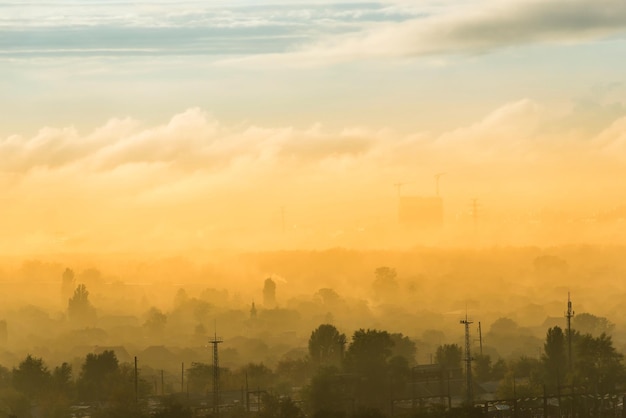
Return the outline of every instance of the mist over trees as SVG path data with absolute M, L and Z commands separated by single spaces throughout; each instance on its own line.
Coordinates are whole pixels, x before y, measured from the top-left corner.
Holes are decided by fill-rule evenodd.
M 96 317 L 96 312 L 89 299 L 89 292 L 84 284 L 79 284 L 74 291 L 73 296 L 69 299 L 67 311 L 69 319 L 79 325 L 83 326 L 94 325 Z
M 495 399 L 565 395 L 575 397 L 580 393 L 617 394 L 626 386 L 622 352 L 626 351 L 625 323 L 616 313 L 626 290 L 612 279 L 626 267 L 611 249 L 590 250 L 584 258 L 573 248 L 561 248 L 548 257 L 536 248 L 465 252 L 419 249 L 409 252 L 362 253 L 344 250 L 236 255 L 227 265 L 222 258 L 210 265 L 193 265 L 181 259 L 155 260 L 138 265 L 126 260 L 124 269 L 110 261 L 63 263 L 30 261 L 1 269 L 14 280 L 1 283 L 12 295 L 0 310 L 0 384 L 0 406 L 24 416 L 67 416 L 67 410 L 80 404 L 99 405 L 93 416 L 160 416 L 194 414 L 196 402 L 212 400 L 214 370 L 208 338 L 217 335 L 225 341 L 219 347 L 220 385 L 227 414 L 249 414 L 298 416 L 397 416 L 451 410 L 464 404 L 464 331 L 457 321 L 468 313 L 474 322 L 471 328 L 472 368 L 477 402 L 483 402 L 487 394 Z M 577 312 L 572 319 L 572 335 L 568 334 L 563 314 L 569 289 Z M 602 296 L 586 288 L 592 275 L 595 284 L 613 289 Z M 474 287 L 460 288 L 459 279 L 476 279 Z M 537 280 L 550 280 L 550 286 L 537 291 Z M 136 391 L 133 360 L 139 359 Z M 32 290 L 23 295 L 20 288 L 27 283 Z M 478 338 L 478 321 L 482 323 L 482 340 Z M 280 271 L 269 277 L 266 271 Z
M 313 331 L 309 339 L 308 345 L 309 355 L 312 363 L 316 366 L 339 366 L 343 359 L 346 343 L 346 336 L 338 331 L 333 325 L 327 324 L 323 324 Z
M 453 396 L 462 408 L 448 410 L 449 416 L 466 416 L 468 412 L 464 398 L 462 368 L 462 349 L 456 343 L 438 346 L 433 364 L 411 366 L 415 353 L 414 341 L 399 333 L 391 334 L 384 330 L 360 329 L 354 331 L 347 344 L 345 335 L 329 324 L 322 324 L 310 333 L 308 353 L 296 360 L 285 358 L 274 369 L 262 363 L 251 362 L 236 368 L 220 367 L 220 386 L 224 397 L 236 395 L 234 404 L 225 403 L 221 415 L 237 417 L 253 409 L 254 413 L 264 417 L 353 416 L 363 417 L 416 416 L 440 413 L 446 406 L 438 401 L 424 403 L 434 397 L 415 394 L 431 380 L 434 388 L 447 381 L 447 389 L 436 397 L 446 398 L 449 406 Z M 194 416 L 192 405 L 209 397 L 214 389 L 215 365 L 194 361 L 181 371 L 186 377 L 179 389 L 164 386 L 164 376 L 161 370 L 161 388 L 155 379 L 154 388 L 149 382 L 155 371 L 150 368 L 134 369 L 129 362 L 120 363 L 113 349 L 89 354 L 81 360 L 79 371 L 75 376 L 73 367 L 65 362 L 50 371 L 44 360 L 29 354 L 12 371 L 4 370 L 3 388 L 0 397 L 12 412 L 25 416 L 58 417 L 69 416 L 74 405 L 87 405 L 94 417 Z M 547 330 L 540 357 L 524 356 L 499 360 L 494 364 L 488 355 L 478 355 L 473 364 L 474 377 L 473 384 L 477 389 L 494 381 L 500 382 L 494 396 L 504 401 L 523 398 L 572 393 L 560 405 L 564 408 L 582 408 L 571 403 L 571 398 L 582 393 L 597 393 L 607 396 L 618 393 L 626 384 L 626 370 L 623 363 L 623 355 L 616 350 L 610 337 L 603 333 L 598 337 L 573 331 L 571 336 L 573 345 L 571 366 L 567 347 L 568 337 L 559 326 Z M 422 378 L 425 372 L 430 376 L 425 382 Z M 481 402 L 481 394 L 473 401 Z M 244 390 L 244 398 L 237 397 Z

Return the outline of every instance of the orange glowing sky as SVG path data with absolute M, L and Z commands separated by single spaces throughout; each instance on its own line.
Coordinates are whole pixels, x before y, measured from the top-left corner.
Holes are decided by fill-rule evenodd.
M 375 248 L 411 245 L 512 244 L 549 244 L 567 242 L 623 243 L 626 193 L 621 180 L 626 174 L 626 91 L 623 84 L 626 71 L 626 2 L 614 0 L 596 2 L 491 0 L 410 2 L 385 0 L 374 2 L 291 1 L 137 2 L 59 1 L 35 1 L 27 8 L 13 2 L 0 1 L 0 176 L 2 211 L 0 249 L 6 253 L 105 251 L 181 251 L 212 248 L 324 248 L 340 246 Z M 445 210 L 444 229 L 434 234 L 407 232 L 398 225 L 396 183 L 402 182 L 404 195 L 432 196 L 435 192 L 434 174 L 444 172 L 441 189 Z M 474 197 L 480 202 L 479 229 L 472 224 L 468 206 Z

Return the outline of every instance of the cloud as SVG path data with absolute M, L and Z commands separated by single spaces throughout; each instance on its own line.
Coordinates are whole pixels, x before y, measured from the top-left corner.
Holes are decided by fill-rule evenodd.
M 219 57 L 225 63 L 256 61 L 272 65 L 316 65 L 355 60 L 457 54 L 479 54 L 506 48 L 537 44 L 575 44 L 623 35 L 626 27 L 626 4 L 621 0 L 602 0 L 591 3 L 584 0 L 474 0 L 467 2 L 408 2 L 399 0 L 376 3 L 304 3 L 242 5 L 226 3 L 207 5 L 194 2 L 184 2 L 173 7 L 171 3 L 153 4 L 148 8 L 122 4 L 85 6 L 81 3 L 69 3 L 63 9 L 65 14 L 61 17 L 54 3 L 35 5 L 28 14 L 19 13 L 15 5 L 0 5 L 6 12 L 0 20 L 0 56 L 7 58 L 65 56 L 169 56 L 174 55 Z
M 142 128 L 140 123 L 132 119 L 113 119 L 87 135 L 82 135 L 74 128 L 43 128 L 31 138 L 12 135 L 0 141 L 0 152 L 4 157 L 0 162 L 0 172 L 27 174 L 32 171 L 44 169 L 53 171 L 62 168 L 70 168 L 96 173 L 110 172 L 126 166 L 153 165 L 162 165 L 173 170 L 188 171 L 200 170 L 210 172 L 236 165 L 243 161 L 258 164 L 275 164 L 280 160 L 291 161 L 297 164 L 316 162 L 342 156 L 366 153 L 372 144 L 371 132 L 350 130 L 332 134 L 323 132 L 318 125 L 304 131 L 287 127 L 267 128 L 250 125 L 240 128 L 224 126 L 209 114 L 198 108 L 192 108 L 172 117 L 168 123 L 152 127 Z
M 228 56 L 285 52 L 300 44 L 312 42 L 322 34 L 354 32 L 373 22 L 406 20 L 414 16 L 414 11 L 408 8 L 380 3 L 309 3 L 269 4 L 261 2 L 253 4 L 182 2 L 144 5 L 117 3 L 107 4 L 103 3 L 87 4 L 83 2 L 57 4 L 57 2 L 30 5 L 28 13 L 23 13 L 17 4 L 0 4 L 0 57 L 133 56 Z
M 311 65 L 365 59 L 391 57 L 410 57 L 449 54 L 477 54 L 491 52 L 499 49 L 536 44 L 574 44 L 594 41 L 624 34 L 626 30 L 626 3 L 620 0 L 603 0 L 592 3 L 582 0 L 490 0 L 467 3 L 456 7 L 447 7 L 439 12 L 401 22 L 387 22 L 367 27 L 359 33 L 332 35 L 291 52 L 289 58 L 274 54 L 270 57 L 255 57 L 258 61 L 269 62 L 273 60 L 280 63 L 288 61 Z
M 203 109 L 193 108 L 177 114 L 165 123 L 149 126 L 130 118 L 114 119 L 89 133 L 82 133 L 74 128 L 44 128 L 31 137 L 13 135 L 0 140 L 0 182 L 4 191 L 5 216 L 0 223 L 20 237 L 51 237 L 49 242 L 58 244 L 57 236 L 82 236 L 81 241 L 100 248 L 117 248 L 121 245 L 173 245 L 187 246 L 201 228 L 206 239 L 249 239 L 249 231 L 273 231 L 271 222 L 279 222 L 278 207 L 285 205 L 292 222 L 311 235 L 327 224 L 329 230 L 393 217 L 394 182 L 406 181 L 405 193 L 423 195 L 433 194 L 433 173 L 446 171 L 444 186 L 447 201 L 465 207 L 469 197 L 489 198 L 509 208 L 530 203 L 540 206 L 557 198 L 599 204 L 626 197 L 615 179 L 626 174 L 624 116 L 604 125 L 599 134 L 581 139 L 579 134 L 543 129 L 570 112 L 571 108 L 555 110 L 527 98 L 501 105 L 477 121 L 437 134 L 422 132 L 400 135 L 392 130 L 354 127 L 331 131 L 318 124 L 307 128 L 224 124 Z
M 537 128 L 545 119 L 541 105 L 530 100 L 524 99 L 519 101 L 506 104 L 487 115 L 481 120 L 471 125 L 443 133 L 436 141 L 436 146 L 442 148 L 446 151 L 459 151 L 463 153 L 471 153 L 473 159 L 481 160 L 494 158 L 521 158 L 523 154 L 532 150 L 532 142 Z M 465 158 L 470 159 L 469 155 L 465 154 Z
M 624 112 L 615 112 L 616 105 L 605 106 L 610 117 L 593 119 L 594 125 L 604 119 L 598 134 L 581 140 L 576 130 L 586 132 L 585 126 L 557 124 L 553 121 L 570 120 L 573 113 L 584 123 L 584 110 L 595 116 L 598 111 L 596 106 L 581 107 L 575 103 L 569 108 L 557 111 L 527 98 L 502 105 L 475 122 L 437 134 L 422 132 L 400 135 L 389 129 L 374 129 L 363 127 L 349 127 L 336 131 L 327 131 L 320 123 L 304 130 L 291 127 L 263 127 L 251 124 L 225 125 L 202 109 L 192 108 L 173 116 L 167 123 L 148 127 L 133 118 L 113 119 L 85 135 L 72 127 L 60 128 L 44 127 L 31 137 L 12 135 L 0 140 L 0 172 L 26 176 L 35 171 L 73 170 L 100 175 L 127 167 L 158 165 L 174 172 L 188 173 L 193 171 L 218 172 L 241 165 L 270 167 L 287 165 L 292 169 L 316 168 L 331 161 L 371 162 L 383 157 L 389 165 L 403 160 L 408 153 L 449 153 L 456 160 L 484 161 L 494 158 L 516 159 L 523 153 L 542 155 L 547 149 L 560 151 L 574 147 L 568 139 L 572 134 L 586 151 L 592 151 L 620 141 Z
M 45 127 L 41 129 L 32 138 L 25 138 L 19 135 L 11 135 L 4 140 L 0 139 L 0 153 L 3 157 L 0 162 L 0 172 L 11 172 L 22 173 L 37 168 L 47 168 L 52 169 L 65 166 L 87 157 L 95 151 L 131 134 L 138 124 L 135 120 L 127 119 L 113 119 L 86 136 L 80 136 L 79 132 L 73 127 L 59 128 Z
M 465 17 L 458 16 L 433 27 L 430 39 L 426 36 L 426 41 L 439 41 L 439 46 L 435 45 L 432 51 L 436 53 L 439 49 L 452 52 L 462 51 L 481 52 L 503 47 L 514 46 L 542 42 L 560 42 L 573 43 L 600 38 L 623 32 L 626 21 L 626 4 L 620 1 L 604 0 L 591 4 L 580 0 L 565 0 L 538 1 L 498 2 L 493 5 L 485 2 L 483 10 Z M 415 52 L 419 53 L 423 50 L 429 52 L 429 47 L 417 47 Z
M 618 158 L 622 158 L 626 161 L 626 117 L 622 117 L 613 122 L 610 126 L 607 127 L 593 140 L 602 150 L 608 154 Z

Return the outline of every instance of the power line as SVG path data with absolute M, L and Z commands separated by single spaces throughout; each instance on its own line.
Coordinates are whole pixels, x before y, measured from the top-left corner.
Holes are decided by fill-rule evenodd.
M 481 323 L 479 320 L 478 325 L 478 329 L 479 337 L 478 341 L 479 341 L 480 354 L 482 357 L 483 353 L 483 343 L 482 334 Z

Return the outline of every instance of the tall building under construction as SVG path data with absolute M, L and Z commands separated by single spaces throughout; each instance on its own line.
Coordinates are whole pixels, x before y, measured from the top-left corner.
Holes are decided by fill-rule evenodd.
M 443 200 L 439 197 L 407 196 L 401 196 L 399 200 L 398 215 L 399 223 L 404 226 L 422 229 L 436 229 L 442 227 L 443 223 Z

